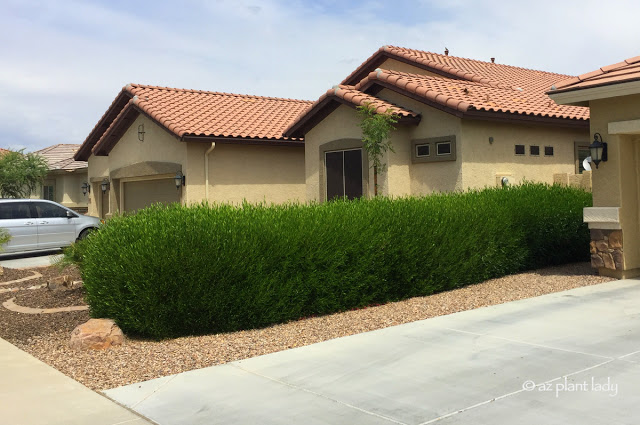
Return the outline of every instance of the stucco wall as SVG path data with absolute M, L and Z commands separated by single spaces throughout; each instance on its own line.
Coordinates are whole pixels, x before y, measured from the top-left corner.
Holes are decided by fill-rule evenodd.
M 271 203 L 282 203 L 292 201 L 305 201 L 305 190 L 304 147 L 292 147 L 257 145 L 223 144 L 218 143 L 213 151 L 209 156 L 209 200 L 213 202 L 224 202 L 238 204 L 245 200 L 252 203 L 264 202 Z M 204 169 L 203 152 L 200 156 L 200 168 Z M 192 166 L 191 162 L 188 170 L 189 174 L 192 168 L 198 168 L 197 163 Z
M 546 126 L 535 126 L 484 121 L 462 120 L 462 162 L 463 188 L 482 188 L 486 186 L 496 186 L 496 176 L 506 175 L 513 184 L 518 184 L 525 180 L 552 184 L 554 173 L 574 173 L 574 141 L 588 142 L 589 138 L 588 129 L 568 129 Z M 515 155 L 515 144 L 525 145 L 525 155 Z M 539 146 L 541 153 L 537 156 L 530 155 L 531 145 Z M 553 146 L 553 156 L 545 156 L 544 151 L 545 146 Z M 491 136 L 494 142 L 488 141 Z
M 139 164 L 151 162 L 178 164 L 186 178 L 186 186 L 180 190 L 180 202 L 187 204 L 203 201 L 205 197 L 204 153 L 211 147 L 211 143 L 191 142 L 182 142 L 142 114 L 127 130 L 107 157 L 90 156 L 89 161 L 89 178 L 92 183 L 92 191 L 90 197 L 89 214 L 100 216 L 102 195 L 99 182 L 105 177 L 111 177 L 111 187 L 108 193 L 111 214 L 122 209 L 127 180 L 164 175 L 166 170 L 155 173 Z M 257 145 L 241 145 L 218 144 L 209 156 L 209 201 L 239 203 L 246 199 L 251 202 L 264 201 L 278 203 L 305 199 L 304 171 L 304 148 L 284 147 Z M 139 169 L 140 173 L 121 178 L 114 178 L 114 173 L 127 167 Z M 138 128 L 139 124 L 144 124 L 145 134 L 143 143 L 138 140 Z
M 342 105 L 312 129 L 305 136 L 304 160 L 306 189 L 306 199 L 309 201 L 320 201 L 320 167 L 325 165 L 320 160 L 320 145 L 342 139 L 362 139 L 362 134 L 358 125 L 359 121 L 355 109 Z
M 88 180 L 86 168 L 85 170 L 78 170 L 70 172 L 64 171 L 53 171 L 49 173 L 45 179 L 44 185 L 54 184 L 54 201 L 59 203 L 69 208 L 76 209 L 88 208 L 88 197 L 82 195 L 82 184 Z M 33 199 L 42 199 L 45 195 L 42 186 L 29 196 Z
M 625 270 L 640 268 L 640 239 L 636 236 L 640 235 L 640 171 L 640 135 L 609 135 L 608 130 L 609 123 L 614 122 L 640 119 L 640 95 L 630 95 L 628 96 L 594 100 L 590 101 L 591 119 L 591 134 L 600 133 L 604 141 L 608 143 L 608 161 L 600 164 L 598 169 L 593 171 L 592 183 L 593 187 L 593 198 L 595 207 L 620 207 L 620 223 L 623 229 Z

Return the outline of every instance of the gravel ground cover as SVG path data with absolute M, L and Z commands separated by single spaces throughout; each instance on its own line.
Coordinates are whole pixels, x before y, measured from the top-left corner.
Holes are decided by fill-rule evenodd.
M 606 282 L 614 279 L 594 275 L 588 262 L 548 268 L 492 280 L 439 294 L 325 316 L 308 318 L 260 329 L 221 334 L 188 337 L 159 341 L 128 338 L 122 346 L 103 351 L 75 351 L 68 348 L 69 335 L 73 328 L 89 318 L 87 311 L 36 315 L 26 315 L 12 312 L 0 307 L 0 336 L 92 389 L 102 390 L 168 375 L 311 344 L 331 339 L 480 307 Z M 63 291 L 76 302 L 82 291 Z M 45 298 L 30 297 L 22 298 L 25 302 L 44 302 Z M 0 294 L 0 303 L 15 295 Z

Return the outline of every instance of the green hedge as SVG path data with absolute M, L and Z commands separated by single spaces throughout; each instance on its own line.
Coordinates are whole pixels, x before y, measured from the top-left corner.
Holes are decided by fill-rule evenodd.
M 582 221 L 582 208 L 591 204 L 591 193 L 565 187 L 528 184 L 519 187 L 434 195 L 420 198 L 357 200 L 307 205 L 260 206 L 154 206 L 130 216 L 115 217 L 94 233 L 84 248 L 82 271 L 92 316 L 113 318 L 127 332 L 156 338 L 254 328 L 312 315 L 319 315 L 442 291 L 533 268 L 588 259 L 589 233 Z

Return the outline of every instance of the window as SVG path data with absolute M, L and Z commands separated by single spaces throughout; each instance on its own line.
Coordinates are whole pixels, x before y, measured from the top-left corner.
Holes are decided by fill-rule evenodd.
M 419 157 L 426 157 L 430 156 L 430 145 L 428 144 L 424 144 L 420 145 L 416 145 L 416 156 Z
M 52 185 L 44 185 L 43 188 L 43 199 L 53 201 L 54 199 L 54 186 Z
M 352 150 L 325 152 L 326 180 L 327 200 L 344 197 L 351 199 L 357 198 L 363 196 L 362 157 L 362 149 L 356 149 Z
M 531 145 L 530 148 L 530 155 L 535 156 L 539 156 L 540 154 L 540 147 L 536 145 Z
M 525 145 L 515 145 L 515 155 L 525 155 Z
M 58 218 L 62 217 L 63 218 L 67 217 L 67 210 L 64 209 L 53 204 L 37 202 L 35 204 L 37 213 L 39 218 Z
M 552 146 L 545 146 L 544 151 L 544 155 L 547 156 L 553 156 L 554 154 L 554 147 Z
M 456 161 L 456 154 L 455 135 L 449 135 L 449 136 L 429 138 L 425 139 L 412 140 L 412 162 L 415 163 L 438 162 L 445 161 Z M 435 155 L 430 154 L 435 151 Z
M 590 156 L 589 143 L 585 142 L 574 142 L 574 150 L 575 170 L 576 174 L 582 174 L 584 171 L 583 162 L 586 158 Z
M 442 142 L 440 143 L 436 143 L 436 153 L 438 156 L 445 155 L 450 155 L 452 151 L 451 148 L 451 142 Z
M 5 202 L 0 204 L 0 220 L 7 219 L 22 219 L 31 218 L 29 204 L 24 202 Z

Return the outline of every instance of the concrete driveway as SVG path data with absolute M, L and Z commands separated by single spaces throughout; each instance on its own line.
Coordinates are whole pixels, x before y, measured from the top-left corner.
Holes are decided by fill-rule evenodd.
M 628 279 L 435 318 L 339 339 L 246 360 L 184 373 L 106 391 L 106 395 L 160 424 L 429 424 L 589 424 L 638 424 L 640 419 L 640 282 Z
M 56 258 L 60 257 L 62 252 L 59 248 L 54 250 L 31 252 L 12 254 L 0 254 L 0 266 L 11 268 L 25 268 L 49 266 L 52 265 Z

